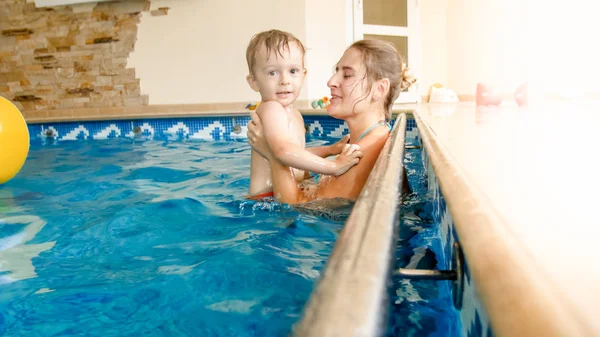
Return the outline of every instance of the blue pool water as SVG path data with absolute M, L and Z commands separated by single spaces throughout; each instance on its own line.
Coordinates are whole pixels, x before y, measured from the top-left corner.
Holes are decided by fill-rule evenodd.
M 406 149 L 404 163 L 412 193 L 404 196 L 400 210 L 400 221 L 398 242 L 394 264 L 394 268 L 423 269 L 446 269 L 439 261 L 442 257 L 442 243 L 440 237 L 440 225 L 434 218 L 432 213 L 434 201 L 428 191 L 427 180 L 427 174 L 422 158 L 423 152 L 419 149 Z M 390 290 L 390 310 L 387 333 L 386 337 L 399 336 L 414 336 L 447 337 L 461 336 L 461 327 L 459 314 L 453 304 L 450 281 L 412 280 L 403 279 L 397 276 L 392 276 L 392 286 Z
M 130 140 L 115 139 L 95 142 L 76 141 L 32 146 L 27 162 L 17 177 L 0 188 L 0 336 L 286 336 L 297 319 L 343 225 L 344 212 L 332 217 L 323 217 L 295 211 L 287 207 L 251 202 L 243 199 L 249 184 L 249 148 L 246 142 L 178 142 L 166 143 L 154 141 L 134 143 Z
M 246 142 L 135 142 L 121 138 L 101 141 L 77 141 L 33 145 L 25 166 L 15 179 L 0 187 L 0 336 L 286 336 L 297 321 L 349 212 L 349 205 L 321 211 L 296 210 L 284 205 L 246 201 L 243 197 L 248 190 L 250 149 Z M 448 290 L 441 284 L 393 279 L 388 336 L 453 336 L 457 325 Z M 418 260 L 419 267 L 435 267 L 435 225 L 427 218 L 427 193 L 415 193 L 403 202 L 402 226 L 397 255 L 397 268 Z M 418 166 L 418 152 L 406 153 L 411 187 L 424 192 L 424 170 Z M 310 145 L 320 145 L 326 141 L 312 140 Z

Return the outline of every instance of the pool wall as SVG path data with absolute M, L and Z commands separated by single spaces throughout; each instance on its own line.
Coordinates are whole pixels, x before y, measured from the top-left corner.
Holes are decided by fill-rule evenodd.
M 246 113 L 240 116 L 183 118 L 115 120 L 99 121 L 28 123 L 28 127 L 31 140 L 50 138 L 61 141 L 68 140 L 98 140 L 116 138 L 139 138 L 159 140 L 180 139 L 225 140 L 246 139 L 247 124 L 251 119 Z M 348 132 L 348 128 L 345 122 L 326 116 L 305 116 L 304 120 L 308 135 L 321 138 L 339 138 Z
M 453 268 L 452 262 L 453 254 L 453 245 L 458 241 L 453 219 L 445 199 L 425 150 L 423 156 L 424 166 L 427 170 L 428 182 L 428 192 L 433 200 L 433 212 L 434 222 L 440 224 L 439 232 L 440 236 L 441 248 L 434 247 L 434 251 L 441 251 L 443 258 L 438 264 L 438 269 L 449 269 Z M 475 283 L 468 266 L 468 261 L 464 261 L 463 291 L 460 309 L 459 310 L 462 328 L 462 336 L 477 337 L 489 337 L 493 336 L 491 325 L 489 321 L 488 315 L 483 305 L 477 296 Z
M 434 246 L 429 248 L 436 253 L 437 263 L 437 268 L 441 270 L 448 270 L 453 268 L 453 248 L 457 238 L 457 234 L 454 228 L 454 222 L 427 153 L 426 149 L 423 148 L 422 139 L 413 114 L 409 114 L 407 119 L 406 138 L 406 145 L 421 147 L 423 166 L 426 171 L 429 200 L 431 200 L 433 223 L 440 224 L 438 231 L 440 240 L 434 241 Z M 466 261 L 464 261 L 464 284 L 461 305 L 459 311 L 462 329 L 462 336 L 477 337 L 489 337 L 493 336 L 491 325 L 485 308 L 477 296 L 475 285 Z M 448 281 L 428 281 L 432 282 L 446 282 L 452 293 L 452 283 Z

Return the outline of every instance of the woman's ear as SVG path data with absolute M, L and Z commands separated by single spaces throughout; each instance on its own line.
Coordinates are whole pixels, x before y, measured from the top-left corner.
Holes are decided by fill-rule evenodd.
M 375 89 L 373 95 L 378 98 L 376 99 L 381 99 L 385 97 L 389 93 L 390 87 L 390 82 L 388 78 L 384 78 L 380 80 L 379 80 L 375 83 L 374 88 Z
M 259 92 L 259 88 L 257 83 L 252 75 L 251 76 L 250 74 L 246 76 L 246 80 L 249 85 L 255 92 Z

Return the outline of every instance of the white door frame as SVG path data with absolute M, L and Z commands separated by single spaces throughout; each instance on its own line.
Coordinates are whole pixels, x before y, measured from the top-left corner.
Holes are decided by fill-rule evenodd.
M 363 39 L 364 34 L 399 36 L 403 36 L 407 37 L 408 45 L 408 54 L 409 66 L 415 76 L 420 77 L 422 64 L 421 48 L 421 33 L 419 0 L 407 0 L 407 27 L 403 27 L 376 25 L 363 24 L 363 0 L 346 0 L 346 4 L 348 28 L 347 40 L 349 45 L 355 41 Z M 419 92 L 419 81 L 407 91 L 401 94 L 396 103 L 409 103 L 420 102 L 421 98 Z

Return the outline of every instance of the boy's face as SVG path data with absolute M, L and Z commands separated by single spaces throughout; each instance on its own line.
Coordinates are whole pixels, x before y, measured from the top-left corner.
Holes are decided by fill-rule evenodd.
M 346 115 L 364 111 L 369 109 L 372 95 L 371 90 L 368 85 L 367 75 L 362 53 L 354 47 L 345 52 L 335 68 L 335 72 L 327 84 L 331 91 L 330 106 L 326 109 L 329 115 L 340 118 Z
M 285 107 L 290 106 L 298 97 L 302 88 L 304 77 L 306 72 L 303 67 L 303 55 L 300 49 L 296 43 L 291 42 L 288 49 L 281 50 L 282 57 L 277 50 L 271 50 L 269 55 L 267 55 L 265 46 L 262 46 L 256 55 L 255 65 L 253 70 L 254 74 L 247 76 L 247 80 L 253 90 L 260 92 L 262 101 L 277 101 Z

